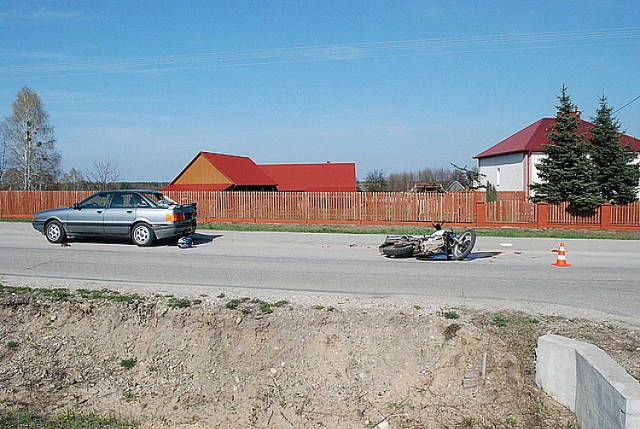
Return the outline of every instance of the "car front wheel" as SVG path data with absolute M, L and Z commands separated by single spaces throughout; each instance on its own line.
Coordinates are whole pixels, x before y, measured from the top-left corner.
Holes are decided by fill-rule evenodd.
M 57 244 L 63 243 L 66 237 L 64 229 L 60 222 L 53 220 L 46 224 L 45 231 L 45 235 L 47 239 L 50 243 Z
M 134 243 L 138 246 L 143 247 L 151 246 L 155 240 L 155 235 L 153 231 L 149 225 L 144 223 L 139 223 L 134 226 L 131 232 L 131 238 Z

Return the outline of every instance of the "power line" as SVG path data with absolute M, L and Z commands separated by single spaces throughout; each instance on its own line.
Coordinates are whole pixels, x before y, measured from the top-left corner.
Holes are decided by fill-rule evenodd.
M 507 49 L 545 49 L 575 46 L 567 43 L 580 44 L 577 46 L 593 46 L 592 41 L 607 44 L 638 43 L 631 39 L 640 39 L 640 28 L 624 28 L 620 29 L 590 30 L 537 33 L 457 37 L 414 40 L 307 46 L 259 50 L 250 50 L 147 57 L 139 57 L 79 62 L 0 67 L 0 74 L 12 74 L 29 75 L 78 72 L 101 73 L 126 72 L 152 70 L 173 70 L 218 66 L 245 66 L 263 64 L 313 62 L 389 57 L 452 54 L 499 51 Z
M 616 110 L 612 112 L 614 114 L 626 107 L 628 106 L 639 99 L 640 99 L 640 95 L 639 95 L 632 100 Z

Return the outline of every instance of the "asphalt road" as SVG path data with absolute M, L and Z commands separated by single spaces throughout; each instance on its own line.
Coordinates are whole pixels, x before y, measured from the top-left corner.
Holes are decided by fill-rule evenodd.
M 72 242 L 70 246 L 52 245 L 27 223 L 0 223 L 0 282 L 6 285 L 25 285 L 34 287 L 109 288 L 128 292 L 172 294 L 183 296 L 247 296 L 273 300 L 285 299 L 306 305 L 397 306 L 421 306 L 430 310 L 447 306 L 464 306 L 489 309 L 517 309 L 536 314 L 552 314 L 618 322 L 640 327 L 640 242 L 608 240 L 565 240 L 568 262 L 573 266 L 564 268 L 552 267 L 560 239 L 506 239 L 480 237 L 472 254 L 467 261 L 390 259 L 379 256 L 377 247 L 384 239 L 384 235 L 362 235 L 204 231 L 198 234 L 195 247 L 188 250 L 166 245 L 142 249 L 124 242 Z

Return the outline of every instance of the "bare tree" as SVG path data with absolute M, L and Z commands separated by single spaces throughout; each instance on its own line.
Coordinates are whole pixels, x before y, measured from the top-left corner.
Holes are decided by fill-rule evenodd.
M 69 172 L 63 175 L 61 182 L 61 188 L 65 190 L 71 190 L 76 191 L 87 188 L 87 183 L 82 171 L 72 168 Z
M 398 173 L 391 173 L 388 178 L 388 190 L 396 192 L 409 192 L 417 183 L 440 184 L 444 185 L 447 183 L 456 180 L 465 186 L 465 176 L 461 171 L 452 169 L 445 167 L 437 168 L 424 168 L 418 171 L 405 171 Z
M 96 160 L 93 164 L 93 170 L 88 173 L 89 178 L 101 191 L 106 189 L 120 178 L 120 173 L 117 164 L 109 160 Z
M 383 170 L 374 169 L 367 174 L 365 181 L 365 192 L 382 192 L 386 191 L 387 185 L 386 179 Z
M 3 134 L 2 139 L 2 144 L 0 147 L 0 189 L 4 189 L 5 170 L 6 166 L 6 155 L 7 149 L 6 140 Z
M 56 141 L 54 135 L 53 127 L 49 123 L 49 117 L 43 106 L 41 99 L 36 93 L 25 86 L 18 94 L 12 106 L 14 112 L 1 124 L 1 130 L 5 152 L 3 156 L 5 181 L 10 185 L 24 190 L 45 189 L 56 183 L 60 172 L 61 157 L 55 146 Z
M 457 172 L 464 174 L 464 179 L 459 180 L 466 188 L 471 190 L 475 190 L 486 187 L 486 185 L 482 185 L 481 181 L 483 177 L 487 177 L 483 174 L 481 174 L 474 168 L 469 170 L 466 165 L 464 167 L 460 167 L 453 163 L 450 164 L 455 168 Z

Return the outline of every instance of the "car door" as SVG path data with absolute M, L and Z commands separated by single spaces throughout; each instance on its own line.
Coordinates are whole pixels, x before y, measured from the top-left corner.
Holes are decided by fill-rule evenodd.
M 101 192 L 91 196 L 77 204 L 69 211 L 66 223 L 69 233 L 73 235 L 79 235 L 104 234 L 103 222 L 104 213 L 111 194 L 107 192 Z
M 134 193 L 129 192 L 125 193 L 114 193 L 107 208 L 104 213 L 104 232 L 108 235 L 128 235 L 136 217 L 136 199 Z

